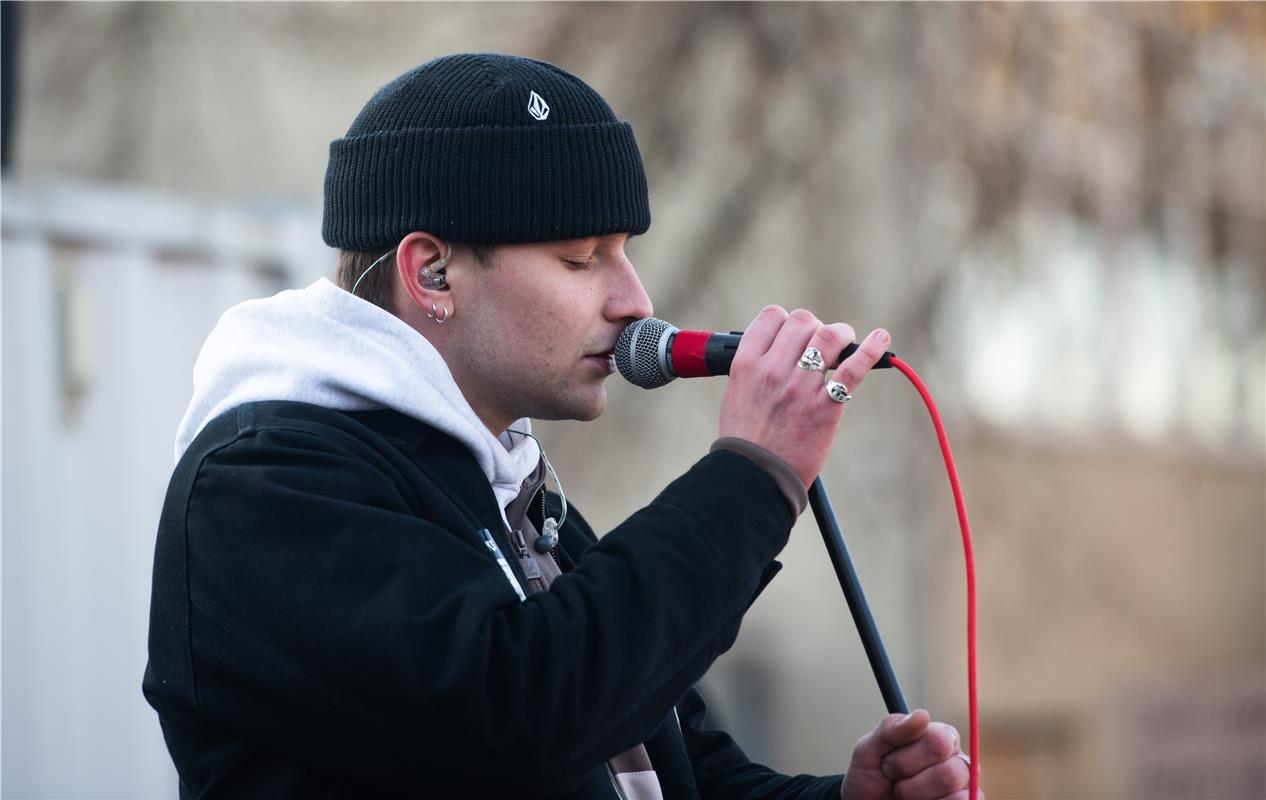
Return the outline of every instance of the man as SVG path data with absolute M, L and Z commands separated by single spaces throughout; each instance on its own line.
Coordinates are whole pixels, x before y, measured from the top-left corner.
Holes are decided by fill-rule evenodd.
M 750 762 L 725 734 L 706 728 L 704 705 L 691 686 L 735 639 L 742 615 L 779 567 L 776 561 L 842 419 L 842 394 L 828 395 L 810 348 L 831 364 L 854 337 L 847 324 L 824 325 L 807 312 L 765 308 L 749 327 L 734 361 L 713 451 L 600 541 L 574 507 L 544 488 L 545 462 L 527 418 L 590 420 L 601 414 L 618 332 L 653 309 L 623 248 L 627 238 L 650 227 L 645 175 L 632 132 L 589 86 L 550 64 L 505 55 L 456 55 L 426 63 L 380 89 L 330 151 L 323 232 L 326 242 L 342 249 L 338 287 L 326 281 L 229 310 L 211 333 L 195 368 L 195 394 L 177 437 L 177 462 L 158 531 L 146 696 L 158 711 L 185 797 L 249 797 L 888 798 L 965 798 L 968 772 L 952 727 L 930 723 L 925 712 L 887 718 L 857 745 L 845 777 L 786 777 Z M 876 330 L 831 377 L 854 390 L 886 347 L 888 335 Z

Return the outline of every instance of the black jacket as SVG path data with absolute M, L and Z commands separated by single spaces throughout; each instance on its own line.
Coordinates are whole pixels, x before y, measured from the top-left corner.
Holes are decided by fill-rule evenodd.
M 339 412 L 296 402 L 244 404 L 209 423 L 182 457 L 170 482 L 157 536 L 145 696 L 157 711 L 186 797 L 615 797 L 604 761 L 644 741 L 668 798 L 838 798 L 840 778 L 785 777 L 749 761 L 726 734 L 705 729 L 705 706 L 691 686 L 737 636 L 742 615 L 775 572 L 793 520 L 786 500 L 764 470 L 732 451 L 709 453 L 647 506 L 598 541 L 576 510 L 569 511 L 558 551 L 564 573 L 549 590 L 521 602 L 477 532 L 485 528 L 512 554 L 491 487 L 468 450 L 446 435 L 394 411 Z

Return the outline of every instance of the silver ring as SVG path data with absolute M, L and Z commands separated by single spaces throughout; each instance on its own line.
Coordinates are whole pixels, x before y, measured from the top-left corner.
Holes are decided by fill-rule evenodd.
M 954 754 L 956 758 L 957 757 L 962 759 L 968 767 L 970 771 L 970 769 L 972 762 L 970 757 L 961 751 Z
M 826 393 L 831 400 L 839 404 L 847 403 L 852 397 L 845 384 L 828 379 L 825 384 Z
M 800 358 L 797 365 L 799 368 L 807 371 L 825 371 L 825 365 L 823 357 L 820 351 L 815 347 L 810 346 L 804 352 Z

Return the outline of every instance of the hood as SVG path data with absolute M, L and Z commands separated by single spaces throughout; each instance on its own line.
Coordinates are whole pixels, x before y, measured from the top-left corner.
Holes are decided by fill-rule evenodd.
M 322 278 L 303 290 L 286 290 L 272 297 L 242 303 L 225 311 L 206 340 L 193 369 L 194 394 L 176 435 L 175 454 L 178 461 L 200 430 L 214 418 L 236 406 L 255 401 L 286 400 L 309 403 L 337 410 L 391 409 L 428 424 L 462 442 L 470 449 L 489 481 L 502 509 L 518 494 L 523 480 L 535 470 L 541 454 L 537 443 L 529 437 L 506 434 L 497 437 L 481 422 L 459 389 L 442 357 L 422 335 L 393 315 Z M 530 433 L 530 423 L 525 417 L 512 424 L 510 430 Z

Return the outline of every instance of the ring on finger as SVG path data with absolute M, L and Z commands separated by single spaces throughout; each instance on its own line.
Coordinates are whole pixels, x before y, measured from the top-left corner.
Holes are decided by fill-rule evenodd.
M 845 384 L 829 379 L 825 383 L 825 390 L 829 398 L 833 401 L 841 404 L 846 403 L 853 398 Z
M 966 765 L 970 768 L 972 762 L 970 757 L 966 754 L 960 751 L 955 753 L 954 756 L 963 760 Z
M 825 372 L 825 364 L 823 356 L 818 348 L 811 346 L 804 351 L 797 364 L 798 368 L 808 371 L 820 371 Z

